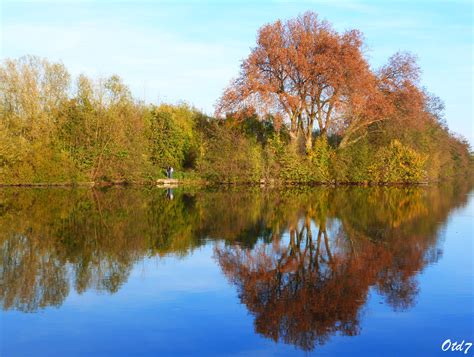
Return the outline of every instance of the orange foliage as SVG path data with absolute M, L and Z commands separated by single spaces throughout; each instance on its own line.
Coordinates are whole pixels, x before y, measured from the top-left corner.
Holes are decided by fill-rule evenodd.
M 319 20 L 317 14 L 309 11 L 295 18 L 265 25 L 258 30 L 257 44 L 242 64 L 240 74 L 225 91 L 217 105 L 216 115 L 221 115 L 228 112 L 242 112 L 248 108 L 253 108 L 262 116 L 269 114 L 277 118 L 282 117 L 289 127 L 290 136 L 294 141 L 300 131 L 304 136 L 307 151 L 312 150 L 312 137 L 315 124 L 321 135 L 336 134 L 343 138 L 339 144 L 343 147 L 354 143 L 364 136 L 364 131 L 369 125 L 386 119 L 401 118 L 413 121 L 420 120 L 427 99 L 417 85 L 419 71 L 413 56 L 401 53 L 396 54 L 390 58 L 389 63 L 376 73 L 371 70 L 363 53 L 363 40 L 361 32 L 354 30 L 347 31 L 341 34 L 335 31 L 328 22 Z

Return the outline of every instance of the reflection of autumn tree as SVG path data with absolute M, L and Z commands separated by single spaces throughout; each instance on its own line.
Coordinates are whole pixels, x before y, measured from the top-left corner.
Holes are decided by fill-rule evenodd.
M 367 246 L 357 250 L 357 254 L 351 253 L 351 247 L 338 236 L 330 238 L 326 226 L 313 227 L 310 216 L 306 216 L 301 224 L 289 230 L 288 243 L 278 239 L 271 244 L 260 243 L 252 250 L 231 246 L 219 246 L 216 250 L 216 256 L 225 273 L 238 286 L 241 300 L 256 317 L 255 325 L 258 332 L 275 340 L 279 340 L 296 345 L 305 350 L 313 349 L 315 343 L 322 344 L 337 331 L 347 335 L 356 335 L 359 329 L 359 309 L 364 304 L 369 286 L 375 283 L 377 271 L 375 267 L 378 261 L 386 258 L 386 254 L 377 246 Z
M 293 344 L 305 350 L 311 350 L 318 344 L 322 344 L 334 333 L 353 335 L 359 332 L 359 314 L 371 287 L 376 287 L 394 309 L 407 308 L 413 304 L 418 290 L 416 274 L 423 269 L 427 262 L 438 258 L 437 233 L 440 223 L 445 221 L 451 207 L 465 201 L 465 194 L 445 196 L 446 191 L 437 189 L 371 188 L 349 188 L 338 190 L 320 190 L 306 203 L 304 213 L 298 219 L 289 222 L 287 234 L 281 234 L 270 243 L 260 241 L 251 249 L 239 246 L 221 245 L 216 247 L 215 256 L 227 276 L 238 288 L 240 299 L 255 317 L 255 330 L 270 338 Z
M 335 331 L 357 332 L 358 310 L 363 303 L 369 286 L 377 286 L 391 304 L 402 308 L 410 305 L 416 293 L 415 273 L 422 269 L 428 259 L 436 260 L 440 253 L 436 248 L 436 232 L 452 208 L 464 199 L 467 188 L 459 184 L 442 189 L 422 189 L 296 188 L 284 190 L 235 188 L 226 190 L 174 191 L 174 200 L 167 200 L 165 191 L 158 189 L 113 188 L 96 190 L 80 189 L 0 189 L 0 298 L 3 308 L 30 311 L 61 304 L 72 288 L 80 293 L 92 289 L 114 293 L 126 282 L 134 264 L 147 257 L 172 255 L 181 257 L 210 240 L 224 241 L 227 246 L 219 248 L 222 255 L 219 260 L 227 274 L 242 286 L 246 298 L 250 299 L 250 282 L 266 293 L 267 305 L 259 306 L 260 290 L 255 290 L 248 305 L 260 312 L 259 331 L 274 338 L 277 324 L 271 314 L 277 314 L 296 297 L 302 301 L 312 301 L 327 308 L 306 315 L 293 328 L 289 319 L 285 320 L 286 333 L 277 333 L 296 344 L 309 346 L 318 339 L 307 337 L 299 342 L 292 331 L 304 331 L 325 339 Z M 293 307 L 290 318 L 302 314 L 307 304 Z M 354 297 L 353 301 L 343 301 L 348 294 Z M 266 312 L 265 306 L 275 306 Z M 333 297 L 338 290 L 341 296 Z
M 468 187 L 465 182 L 459 182 L 454 185 L 450 185 L 437 188 L 378 188 L 364 189 L 360 188 L 338 192 L 334 199 L 334 204 L 338 206 L 338 215 L 346 235 L 368 240 L 384 246 L 386 251 L 390 254 L 390 264 L 380 268 L 377 288 L 386 298 L 388 303 L 397 309 L 403 309 L 413 305 L 418 289 L 416 278 L 417 273 L 422 270 L 427 263 L 436 262 L 442 252 L 437 243 L 439 227 L 445 221 L 453 206 L 465 203 Z M 459 192 L 452 191 L 455 186 L 460 188 Z

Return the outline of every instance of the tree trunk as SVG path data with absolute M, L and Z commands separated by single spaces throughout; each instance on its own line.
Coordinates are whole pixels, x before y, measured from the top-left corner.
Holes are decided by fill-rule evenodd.
M 321 137 L 326 137 L 324 138 L 328 139 L 327 134 L 327 130 L 325 126 L 320 132 Z
M 303 131 L 305 135 L 305 151 L 308 156 L 312 151 L 313 147 L 313 139 L 312 135 L 313 133 L 314 117 L 310 117 L 308 121 L 306 131 L 303 130 Z
M 309 131 L 305 133 L 305 151 L 307 155 L 311 153 L 313 147 L 312 132 L 308 130 Z
M 296 120 L 292 120 L 291 122 L 289 136 L 290 134 L 290 140 L 291 144 L 295 144 L 297 141 L 298 128 Z

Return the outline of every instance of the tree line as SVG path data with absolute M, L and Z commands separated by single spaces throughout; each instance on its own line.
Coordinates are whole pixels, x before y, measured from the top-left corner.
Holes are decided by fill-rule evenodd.
M 162 177 L 167 166 L 176 167 L 179 178 L 193 178 L 216 182 L 255 182 L 274 180 L 279 182 L 312 183 L 322 182 L 389 183 L 434 181 L 458 175 L 468 175 L 472 169 L 473 155 L 467 141 L 449 131 L 445 121 L 442 101 L 419 84 L 420 70 L 413 55 L 397 52 L 380 69 L 372 69 L 365 58 L 363 35 L 356 29 L 339 34 L 327 21 L 321 21 L 315 13 L 307 12 L 295 18 L 265 25 L 258 31 L 256 44 L 242 64 L 240 74 L 231 83 L 217 103 L 215 117 L 209 116 L 186 104 L 147 104 L 133 97 L 129 89 L 117 75 L 94 80 L 82 74 L 74 80 L 62 64 L 31 56 L 4 60 L 0 68 L 0 184 L 64 182 L 149 182 Z

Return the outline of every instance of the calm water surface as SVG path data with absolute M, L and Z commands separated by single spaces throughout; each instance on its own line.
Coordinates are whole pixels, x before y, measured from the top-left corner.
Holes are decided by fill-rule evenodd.
M 473 267 L 474 213 L 474 195 L 466 183 L 435 187 L 387 188 L 316 188 L 279 190 L 247 189 L 193 190 L 177 189 L 113 188 L 102 190 L 72 189 L 0 189 L 0 356 L 49 356 L 244 355 L 417 355 L 465 355 L 458 352 L 441 352 L 441 345 L 445 340 L 474 342 L 474 271 Z M 474 347 L 467 354 L 474 355 Z

